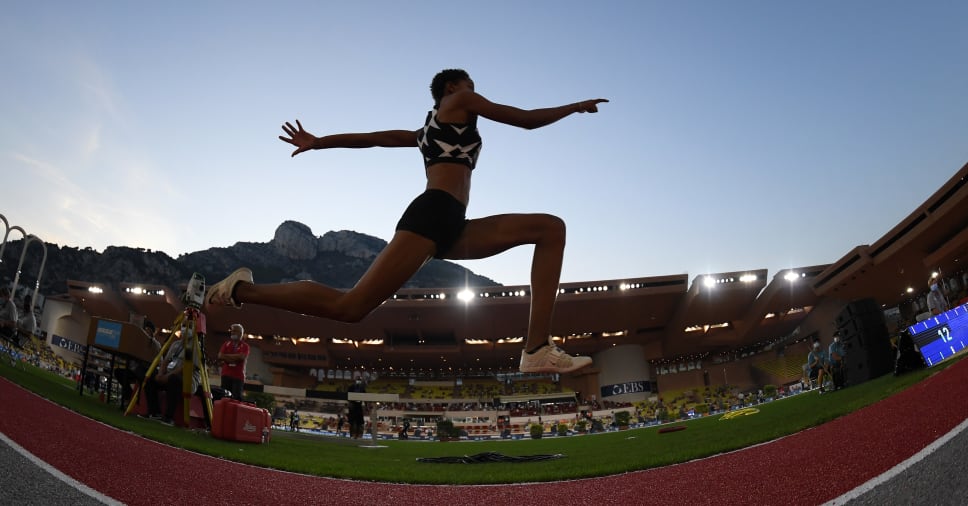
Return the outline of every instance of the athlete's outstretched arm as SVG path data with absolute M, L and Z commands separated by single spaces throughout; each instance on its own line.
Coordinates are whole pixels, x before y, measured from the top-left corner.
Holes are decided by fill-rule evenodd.
M 391 130 L 366 133 L 355 133 L 337 134 L 318 137 L 306 131 L 297 119 L 295 128 L 291 123 L 287 122 L 281 127 L 289 136 L 279 136 L 280 140 L 296 146 L 291 157 L 311 149 L 348 148 L 390 147 L 417 147 L 417 131 L 405 130 Z
M 493 121 L 528 129 L 533 129 L 545 126 L 555 122 L 573 113 L 598 113 L 598 104 L 608 102 L 608 100 L 600 98 L 586 100 L 556 107 L 525 110 L 511 106 L 491 102 L 481 95 L 471 90 L 466 90 L 454 94 L 453 100 L 456 106 L 464 109 L 473 114 L 477 114 Z

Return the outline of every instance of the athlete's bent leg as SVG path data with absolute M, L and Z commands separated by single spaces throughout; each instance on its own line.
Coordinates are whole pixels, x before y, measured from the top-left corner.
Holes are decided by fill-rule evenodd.
M 263 305 L 298 313 L 351 323 L 359 321 L 392 295 L 435 254 L 435 244 L 428 239 L 408 231 L 397 231 L 388 245 L 377 257 L 363 276 L 354 287 L 348 290 L 339 290 L 314 281 L 301 281 L 273 284 L 257 284 L 245 281 L 237 281 L 234 286 L 218 288 L 230 292 L 223 299 L 229 297 L 237 304 L 248 303 Z M 213 303 L 222 302 L 213 298 Z
M 562 265 L 566 234 L 565 224 L 559 217 L 546 214 L 506 214 L 470 220 L 457 243 L 445 254 L 444 258 L 458 260 L 490 257 L 516 246 L 531 244 L 535 246 L 531 269 L 531 303 L 527 339 L 525 345 L 525 351 L 534 351 L 549 343 L 552 321 Z M 554 349 L 541 350 L 541 357 L 531 357 L 542 362 L 533 371 L 564 372 L 586 366 L 592 361 L 586 357 L 569 357 L 555 347 L 549 347 Z M 522 355 L 522 371 L 525 367 L 526 357 Z

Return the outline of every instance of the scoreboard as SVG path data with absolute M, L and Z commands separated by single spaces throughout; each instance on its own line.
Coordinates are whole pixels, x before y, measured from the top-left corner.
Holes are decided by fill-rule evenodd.
M 951 309 L 910 326 L 908 330 L 919 349 L 926 363 L 930 367 L 963 350 L 968 342 L 968 303 Z

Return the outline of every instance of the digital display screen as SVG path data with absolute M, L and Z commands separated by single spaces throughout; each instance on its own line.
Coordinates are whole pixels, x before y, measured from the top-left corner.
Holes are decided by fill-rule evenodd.
M 968 303 L 951 309 L 945 312 L 917 323 L 907 328 L 929 368 L 964 349 L 968 340 Z
M 97 324 L 95 339 L 94 343 L 99 346 L 118 349 L 120 345 L 122 326 L 121 322 L 99 320 Z

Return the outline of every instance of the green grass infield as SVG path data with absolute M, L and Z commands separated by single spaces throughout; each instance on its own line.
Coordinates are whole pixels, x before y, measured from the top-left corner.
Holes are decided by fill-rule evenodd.
M 169 427 L 133 416 L 124 417 L 116 404 L 108 405 L 92 395 L 79 395 L 72 381 L 29 365 L 12 367 L 8 356 L 4 356 L 0 363 L 0 375 L 62 406 L 88 417 L 150 439 L 188 450 L 253 465 L 312 475 L 368 481 L 419 484 L 498 484 L 538 482 L 603 476 L 669 465 L 718 454 L 768 441 L 825 423 L 892 395 L 947 367 L 961 356 L 927 369 L 895 377 L 889 374 L 842 390 L 821 395 L 814 391 L 755 406 L 753 412 L 740 416 L 713 415 L 673 424 L 687 429 L 659 434 L 660 426 L 655 426 L 595 434 L 557 437 L 550 436 L 540 439 L 440 442 L 408 440 L 356 440 L 274 430 L 270 444 L 250 444 L 218 440 L 203 432 Z M 462 465 L 418 462 L 420 458 L 456 457 L 494 452 L 513 457 L 560 454 L 563 458 L 520 463 L 502 462 Z

